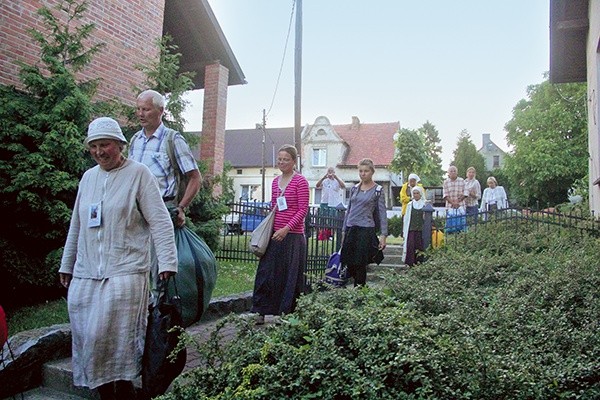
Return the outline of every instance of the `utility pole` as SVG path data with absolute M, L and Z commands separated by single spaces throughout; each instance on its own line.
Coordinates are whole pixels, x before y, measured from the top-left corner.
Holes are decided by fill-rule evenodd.
M 263 111 L 263 115 L 261 128 L 262 130 L 262 173 L 261 171 L 262 177 L 261 187 L 262 189 L 262 202 L 265 202 L 265 174 L 266 164 L 265 157 L 266 135 L 266 113 L 264 108 Z
M 301 172 L 302 161 L 301 163 L 302 156 L 301 149 L 302 151 L 301 140 L 301 99 L 302 77 L 302 0 L 296 0 L 296 19 L 295 42 L 295 104 L 294 111 L 295 109 L 294 139 L 295 143 L 294 144 L 298 153 L 298 170 Z

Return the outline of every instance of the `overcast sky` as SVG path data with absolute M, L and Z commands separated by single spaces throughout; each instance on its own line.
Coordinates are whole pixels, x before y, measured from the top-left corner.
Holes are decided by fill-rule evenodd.
M 361 0 L 303 0 L 302 97 L 302 124 L 313 123 L 318 116 L 324 115 L 334 124 L 350 124 L 352 116 L 358 116 L 361 121 L 371 123 L 399 121 L 402 128 L 416 129 L 428 120 L 436 126 L 442 140 L 444 169 L 450 161 L 459 131 L 466 129 L 477 147 L 481 147 L 481 134 L 490 132 L 492 140 L 506 150 L 504 125 L 511 119 L 513 108 L 519 100 L 526 97 L 526 86 L 542 82 L 549 67 L 549 5 L 547 0 Z M 263 109 L 269 110 L 266 127 L 292 127 L 294 123 L 294 63 L 295 27 L 293 22 L 278 89 L 274 95 L 292 12 L 293 0 L 208 0 L 246 78 L 248 84 L 229 87 L 226 129 L 249 129 L 261 122 Z M 201 130 L 202 102 L 203 91 L 194 91 L 188 97 L 192 103 L 186 115 L 189 130 Z

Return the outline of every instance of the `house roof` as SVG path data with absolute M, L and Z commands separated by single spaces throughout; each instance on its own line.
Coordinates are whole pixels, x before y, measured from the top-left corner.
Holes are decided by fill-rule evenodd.
M 341 125 L 332 125 L 335 132 L 345 141 L 348 146 L 348 152 L 339 166 L 350 166 L 355 167 L 361 159 L 366 158 L 372 159 L 375 166 L 389 166 L 393 159 L 395 151 L 394 140 L 394 136 L 398 131 L 400 127 L 400 122 L 389 122 L 387 123 L 364 123 Z
M 482 146 L 477 150 L 480 154 L 481 153 L 485 151 L 489 152 L 490 151 L 500 152 L 505 155 L 505 151 L 501 149 L 498 145 L 493 142 L 490 137 L 490 134 L 482 134 Z
M 589 4 L 588 0 L 550 0 L 550 82 L 555 83 L 582 82 L 587 80 L 586 55 L 586 45 L 589 26 L 588 9 Z
M 258 167 L 262 166 L 262 149 L 263 131 L 260 129 L 239 129 L 235 130 L 226 130 L 224 144 L 225 150 L 223 159 L 234 167 Z M 273 167 L 277 151 L 283 144 L 294 144 L 294 128 L 267 128 L 265 138 L 265 165 L 268 167 Z
M 228 85 L 246 84 L 245 77 L 229 45 L 207 0 L 170 0 L 165 2 L 163 26 L 163 34 L 170 34 L 173 38 L 173 43 L 177 45 L 181 54 L 180 65 L 180 72 L 194 71 L 196 75 L 193 79 L 196 90 L 204 88 L 205 67 L 217 61 L 229 70 Z
M 390 123 L 366 123 L 342 125 L 332 125 L 333 128 L 347 145 L 348 151 L 338 167 L 350 166 L 354 168 L 362 158 L 371 158 L 376 166 L 387 166 L 391 164 L 395 152 L 394 137 L 399 128 L 399 121 Z M 234 168 L 253 167 L 262 167 L 262 129 L 236 129 L 234 130 L 226 130 L 224 144 L 225 148 L 224 157 Z M 266 128 L 265 156 L 266 166 L 275 166 L 273 162 L 276 152 L 283 144 L 294 144 L 294 128 Z

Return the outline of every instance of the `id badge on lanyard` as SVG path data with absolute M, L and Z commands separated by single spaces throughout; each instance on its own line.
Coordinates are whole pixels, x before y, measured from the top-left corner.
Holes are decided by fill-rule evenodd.
M 286 200 L 287 199 L 283 196 L 277 198 L 277 206 L 279 211 L 284 211 L 288 208 Z
M 101 226 L 102 216 L 102 201 L 97 203 L 93 203 L 89 205 L 88 214 L 88 225 L 87 223 L 88 228 L 92 228 Z

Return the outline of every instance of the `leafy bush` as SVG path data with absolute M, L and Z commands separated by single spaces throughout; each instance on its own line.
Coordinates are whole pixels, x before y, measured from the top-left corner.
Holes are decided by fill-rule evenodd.
M 221 230 L 223 226 L 222 218 L 229 210 L 224 196 L 214 196 L 215 187 L 220 185 L 228 190 L 231 183 L 227 178 L 227 169 L 220 175 L 214 177 L 206 175 L 206 165 L 201 161 L 199 167 L 203 175 L 202 184 L 198 193 L 189 208 L 187 225 L 197 234 L 204 239 L 213 252 L 217 252 L 220 244 Z
M 392 216 L 394 217 L 388 219 L 388 231 L 389 235 L 394 235 L 392 236 L 398 237 L 402 236 L 403 222 L 402 217 L 397 215 Z
M 391 273 L 385 276 L 386 287 L 338 290 L 301 297 L 296 312 L 285 317 L 282 326 L 254 329 L 249 321 L 239 320 L 239 336 L 225 346 L 218 346 L 217 333 L 200 351 L 206 358 L 206 366 L 193 371 L 184 385 L 162 399 L 267 399 L 280 398 L 303 399 L 499 399 L 598 398 L 600 394 L 600 307 L 598 255 L 600 242 L 596 239 L 574 234 L 541 235 L 524 226 L 508 229 L 498 222 L 466 234 L 462 248 L 448 247 L 434 252 L 428 261 L 402 275 Z

